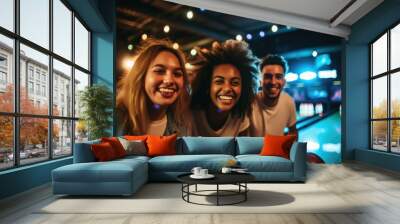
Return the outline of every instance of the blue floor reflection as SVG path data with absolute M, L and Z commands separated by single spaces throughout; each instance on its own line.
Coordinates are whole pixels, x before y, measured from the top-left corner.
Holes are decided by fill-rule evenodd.
M 317 154 L 324 162 L 328 164 L 332 164 L 341 163 L 341 120 L 339 112 L 337 112 L 314 124 L 310 126 L 299 131 L 299 141 L 307 142 L 307 152 Z

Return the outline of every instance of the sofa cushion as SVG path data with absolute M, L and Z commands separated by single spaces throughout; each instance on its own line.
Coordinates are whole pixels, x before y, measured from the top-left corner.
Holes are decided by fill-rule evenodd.
M 143 156 L 147 155 L 147 148 L 146 150 L 145 142 L 140 140 L 127 140 L 123 138 L 120 137 L 118 138 L 124 148 L 126 152 L 126 155 L 139 155 Z
M 239 155 L 235 157 L 238 161 L 241 168 L 247 168 L 249 172 L 292 172 L 293 170 L 293 162 L 289 160 L 282 157 L 275 156 L 271 156 L 249 155 Z
M 219 154 L 234 155 L 235 151 L 235 143 L 233 137 L 183 137 L 181 142 L 181 146 L 182 154 L 192 155 L 207 154 Z
M 148 156 L 155 157 L 153 156 L 171 155 L 175 155 L 176 153 L 176 144 L 177 136 L 178 135 L 175 134 L 168 136 L 154 136 L 150 135 L 148 136 L 146 141 L 148 149 Z
M 114 150 L 115 154 L 117 158 L 121 158 L 125 156 L 126 156 L 126 152 L 123 146 L 117 137 L 104 137 L 100 140 L 103 142 L 109 142 Z
M 115 152 L 115 151 L 110 143 L 106 142 L 104 142 L 97 144 L 93 144 L 91 145 L 91 149 L 97 161 L 101 161 L 100 162 L 113 160 L 117 158 L 119 158 L 118 157 Z
M 208 169 L 212 172 L 218 171 L 226 164 L 229 159 L 236 159 L 230 155 L 223 155 L 207 154 L 205 155 L 186 155 L 164 156 L 154 157 L 149 160 L 149 170 L 153 172 L 156 171 L 171 172 L 169 171 L 180 172 L 191 172 L 192 167 L 202 167 Z
M 236 155 L 251 154 L 258 154 L 260 153 L 264 143 L 264 138 L 262 137 L 236 137 L 237 146 L 236 147 Z
M 290 149 L 294 141 L 296 140 L 297 136 L 295 135 L 278 136 L 270 135 L 266 135 L 264 138 L 264 144 L 262 149 L 260 155 L 265 156 L 278 156 L 283 157 L 289 159 Z

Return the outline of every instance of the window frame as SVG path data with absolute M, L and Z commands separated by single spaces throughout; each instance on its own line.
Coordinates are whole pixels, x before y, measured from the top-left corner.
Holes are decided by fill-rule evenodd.
M 368 44 L 369 50 L 369 79 L 369 141 L 369 149 L 375 151 L 383 152 L 398 155 L 400 152 L 392 152 L 392 129 L 391 125 L 392 121 L 400 120 L 400 117 L 392 117 L 392 105 L 391 92 L 392 88 L 391 83 L 392 76 L 399 72 L 400 72 L 400 67 L 395 68 L 391 70 L 391 30 L 397 26 L 400 26 L 400 20 L 399 20 L 386 29 L 375 38 Z M 387 95 L 387 103 L 386 107 L 387 113 L 386 118 L 373 118 L 373 81 L 377 79 L 382 77 L 386 77 Z M 373 44 L 383 36 L 383 35 L 387 34 L 387 53 L 386 51 L 387 58 L 386 71 L 382 73 L 374 75 L 373 72 Z M 386 151 L 381 150 L 374 148 L 373 123 L 376 121 L 386 121 L 387 130 L 386 133 L 387 137 L 386 142 Z
M 75 77 L 75 69 L 87 74 L 89 78 L 88 86 L 92 86 L 92 68 L 91 53 L 92 45 L 91 41 L 92 35 L 92 31 L 80 16 L 72 8 L 65 0 L 59 0 L 71 13 L 70 24 L 71 22 L 71 59 L 67 59 L 53 51 L 53 20 L 53 0 L 47 0 L 49 5 L 49 47 L 47 49 L 27 39 L 20 35 L 20 0 L 14 0 L 13 3 L 14 16 L 13 20 L 14 30 L 12 31 L 0 26 L 0 34 L 13 40 L 12 68 L 14 83 L 14 89 L 13 112 L 4 112 L 0 111 L 0 116 L 8 117 L 12 117 L 13 121 L 13 151 L 14 157 L 13 165 L 9 167 L 0 168 L 0 172 L 25 166 L 41 163 L 52 160 L 73 156 L 75 139 L 75 126 L 80 117 L 75 117 L 75 108 L 71 107 L 71 115 L 60 116 L 53 115 L 53 58 L 71 67 L 71 79 L 70 83 L 72 96 L 71 105 L 74 105 L 76 92 L 74 87 Z M 48 111 L 46 115 L 21 113 L 20 108 L 20 89 L 21 85 L 20 68 L 21 61 L 20 52 L 20 45 L 22 44 L 48 56 L 48 71 L 45 90 L 45 93 L 48 98 Z M 20 151 L 20 118 L 46 118 L 48 123 L 47 150 L 48 154 L 41 161 L 21 164 Z M 71 122 L 71 153 L 67 155 L 55 156 L 53 154 L 55 148 L 52 143 L 53 141 L 53 122 L 57 120 L 65 120 Z M 88 70 L 75 63 L 75 27 L 74 23 L 75 18 L 81 23 L 88 32 Z M 30 78 L 29 70 L 30 66 L 27 62 L 26 82 L 33 81 L 34 85 L 39 82 L 42 85 L 41 75 L 43 71 L 39 73 L 39 79 L 36 83 L 36 69 L 33 70 L 33 79 Z M 42 97 L 42 94 L 37 95 Z

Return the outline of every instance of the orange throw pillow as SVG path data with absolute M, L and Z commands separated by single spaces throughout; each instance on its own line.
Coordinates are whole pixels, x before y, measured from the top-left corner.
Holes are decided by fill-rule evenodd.
M 118 138 L 114 137 L 103 137 L 101 140 L 101 142 L 109 142 L 112 147 L 117 157 L 118 158 L 125 157 L 126 155 L 126 151 L 123 147 Z
M 98 144 L 93 144 L 91 145 L 91 149 L 97 161 L 107 161 L 112 160 L 117 158 L 117 157 L 113 148 L 111 144 L 107 142 L 103 142 Z
M 123 137 L 127 140 L 132 141 L 140 140 L 141 141 L 146 141 L 146 140 L 148 136 L 146 135 L 138 136 L 134 136 L 126 135 Z
M 177 136 L 175 133 L 174 135 L 166 136 L 153 136 L 149 135 L 146 140 L 148 148 L 148 156 L 155 157 L 153 156 L 170 155 L 175 155 L 176 153 L 176 142 Z
M 280 136 L 266 135 L 264 138 L 264 144 L 262 149 L 260 155 L 265 156 L 278 156 L 290 159 L 290 149 L 297 136 L 295 135 Z

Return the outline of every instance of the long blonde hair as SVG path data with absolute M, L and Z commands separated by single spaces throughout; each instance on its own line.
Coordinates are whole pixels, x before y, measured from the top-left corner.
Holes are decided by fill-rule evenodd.
M 127 132 L 122 134 L 145 134 L 150 121 L 148 105 L 151 105 L 150 100 L 145 91 L 144 87 L 144 83 L 147 71 L 150 65 L 159 53 L 166 51 L 175 55 L 179 62 L 184 75 L 184 87 L 174 104 L 168 107 L 167 112 L 172 115 L 174 126 L 179 127 L 184 127 L 184 116 L 181 116 L 188 113 L 189 98 L 189 85 L 187 73 L 185 67 L 185 58 L 182 52 L 172 47 L 172 42 L 165 40 L 161 40 L 149 39 L 141 45 L 138 49 L 135 62 L 130 72 L 119 80 L 116 100 L 116 104 L 118 115 L 118 124 L 120 131 Z

